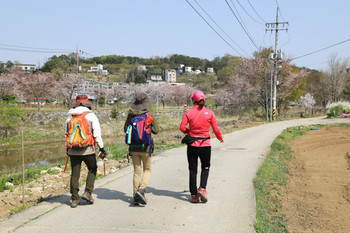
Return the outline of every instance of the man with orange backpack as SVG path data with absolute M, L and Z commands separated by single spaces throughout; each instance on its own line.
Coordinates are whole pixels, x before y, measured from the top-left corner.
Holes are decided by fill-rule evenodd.
M 73 108 L 69 110 L 65 126 L 65 136 L 66 140 L 67 154 L 70 158 L 71 162 L 71 169 L 70 190 L 72 202 L 71 207 L 74 208 L 80 204 L 79 191 L 79 182 L 81 166 L 82 161 L 86 164 L 88 171 L 86 182 L 85 191 L 81 197 L 90 204 L 94 204 L 94 200 L 92 196 L 97 169 L 96 154 L 95 148 L 97 143 L 100 153 L 100 158 L 104 158 L 106 155 L 101 134 L 101 130 L 98 118 L 91 110 L 92 103 L 88 99 L 87 95 L 78 95 L 75 102 L 73 104 Z

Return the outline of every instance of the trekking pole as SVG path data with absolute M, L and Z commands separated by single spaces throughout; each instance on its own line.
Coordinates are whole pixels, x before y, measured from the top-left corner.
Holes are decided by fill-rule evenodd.
M 63 171 L 60 177 L 62 178 L 66 170 L 68 164 L 69 158 L 68 151 L 67 153 L 67 157 L 65 166 Z
M 98 156 L 103 163 L 104 176 L 106 176 L 106 166 L 105 159 L 104 159 L 106 155 L 104 153 L 100 152 L 99 152 Z
M 103 160 L 104 164 L 103 163 L 104 171 L 104 176 L 106 176 L 106 165 L 105 160 Z

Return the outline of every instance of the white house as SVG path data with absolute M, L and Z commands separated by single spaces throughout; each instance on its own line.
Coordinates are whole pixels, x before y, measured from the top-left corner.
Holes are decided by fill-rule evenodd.
M 93 66 L 89 68 L 91 69 L 86 72 L 91 73 L 96 73 L 104 75 L 108 75 L 109 74 L 107 70 L 103 70 L 103 65 L 101 64 L 96 65 L 98 66 Z
M 192 67 L 191 67 L 185 66 L 187 67 L 183 67 L 185 68 L 184 71 L 186 73 L 192 73 Z
M 202 72 L 198 69 L 193 72 L 197 75 L 201 73 Z
M 27 73 L 31 73 L 37 70 L 37 69 L 36 65 L 30 64 L 15 64 L 14 67 L 18 67 L 22 69 L 23 71 Z
M 146 71 L 147 70 L 146 66 L 142 65 L 140 65 L 139 67 L 138 65 L 138 70 L 142 71 Z
M 210 67 L 207 67 L 207 73 L 214 73 L 214 69 Z

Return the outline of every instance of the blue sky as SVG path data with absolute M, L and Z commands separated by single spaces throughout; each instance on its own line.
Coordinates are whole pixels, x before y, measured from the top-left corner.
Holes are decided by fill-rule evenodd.
M 48 58 L 61 53 L 28 52 L 16 50 L 57 51 L 69 52 L 75 51 L 76 47 L 88 53 L 81 55 L 86 57 L 117 54 L 116 55 L 147 57 L 159 56 L 164 57 L 175 53 L 212 60 L 215 56 L 222 56 L 227 54 L 250 57 L 257 48 L 274 46 L 275 34 L 270 32 L 265 32 L 265 22 L 275 22 L 277 3 L 280 8 L 280 21 L 289 22 L 288 31 L 279 31 L 279 46 L 286 57 L 295 57 L 327 47 L 350 38 L 349 26 L 350 20 L 350 1 L 344 0 L 327 1 L 322 0 L 188 0 L 214 28 L 234 49 L 218 36 L 192 8 L 186 0 L 103 0 L 98 1 L 84 0 L 35 0 L 29 1 L 19 0 L 17 1 L 3 1 L 1 5 L 0 61 L 6 62 L 8 60 L 39 65 L 43 65 Z M 350 58 L 350 41 L 320 52 L 293 61 L 296 65 L 325 70 L 330 56 L 336 54 L 339 58 L 346 59 Z M 233 10 L 237 9 L 240 16 L 255 45 L 250 40 L 243 30 L 228 6 L 227 1 Z M 221 27 L 216 26 L 206 13 Z M 207 12 L 205 13 L 197 3 Z M 250 6 L 249 1 L 254 8 Z

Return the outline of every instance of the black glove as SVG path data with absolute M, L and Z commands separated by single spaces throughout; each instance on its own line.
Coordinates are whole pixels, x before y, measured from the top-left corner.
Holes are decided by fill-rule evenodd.
M 101 148 L 99 149 L 101 153 L 102 152 L 104 154 L 106 154 L 106 150 L 105 152 L 104 148 Z
M 102 159 L 104 159 L 106 155 L 106 150 L 105 152 L 104 148 L 100 148 L 100 152 L 98 156 Z

